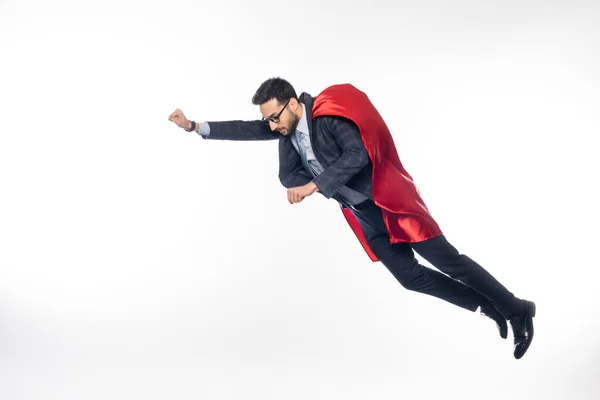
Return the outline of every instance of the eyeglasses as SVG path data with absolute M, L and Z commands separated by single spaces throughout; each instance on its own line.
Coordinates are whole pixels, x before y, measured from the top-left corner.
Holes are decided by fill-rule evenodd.
M 291 99 L 291 97 L 286 103 L 284 106 L 277 115 L 266 118 L 263 117 L 261 120 L 265 125 L 269 125 L 270 122 L 277 123 L 280 121 L 280 117 L 283 112 L 289 103 Z

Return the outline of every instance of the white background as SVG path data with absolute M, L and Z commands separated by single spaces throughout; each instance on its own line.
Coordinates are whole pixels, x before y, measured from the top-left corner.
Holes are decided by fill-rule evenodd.
M 7 399 L 456 399 L 600 399 L 600 335 L 598 281 L 598 135 L 600 131 L 600 5 L 595 1 L 394 2 L 390 1 L 303 2 L 107 1 L 0 1 L 0 399 Z M 250 99 L 260 84 L 273 75 L 287 78 L 299 91 L 316 95 L 328 85 L 349 82 L 368 94 L 390 127 L 401 158 L 447 237 L 459 250 L 479 262 L 519 297 L 537 301 L 536 336 L 526 356 L 517 362 L 512 355 L 512 334 L 503 342 L 489 319 L 427 296 L 404 290 L 381 263 L 371 263 L 334 202 L 316 194 L 299 204 L 289 205 L 277 177 L 277 142 L 206 141 L 177 127 L 166 119 L 177 107 L 197 122 L 260 118 Z

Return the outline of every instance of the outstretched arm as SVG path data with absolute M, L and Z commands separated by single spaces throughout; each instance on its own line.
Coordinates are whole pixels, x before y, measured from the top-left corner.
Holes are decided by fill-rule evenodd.
M 279 138 L 279 134 L 270 130 L 270 128 L 259 120 L 249 121 L 234 120 L 230 121 L 195 123 L 195 131 L 201 135 L 203 139 L 230 140 L 250 141 L 253 140 L 271 140 Z M 182 129 L 190 130 L 192 126 L 192 121 L 188 120 L 180 109 L 176 109 L 169 117 L 169 120 L 173 122 Z
M 268 140 L 279 139 L 280 135 L 279 133 L 271 131 L 269 127 L 259 120 L 249 121 L 233 120 L 235 121 L 225 121 L 204 123 L 201 127 L 197 124 L 198 133 L 205 139 L 226 140 L 240 140 L 244 141 L 259 140 Z M 208 134 L 202 134 L 208 130 Z

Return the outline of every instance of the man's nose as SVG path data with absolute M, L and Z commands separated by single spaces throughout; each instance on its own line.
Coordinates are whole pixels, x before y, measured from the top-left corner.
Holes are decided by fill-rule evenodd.
M 278 126 L 278 123 L 272 122 L 274 121 L 269 120 L 269 126 L 272 131 L 275 131 Z

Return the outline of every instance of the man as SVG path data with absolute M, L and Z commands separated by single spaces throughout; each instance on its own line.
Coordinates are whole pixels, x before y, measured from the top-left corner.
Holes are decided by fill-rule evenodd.
M 495 321 L 502 338 L 508 338 L 507 319 L 511 323 L 514 339 L 514 357 L 520 359 L 530 346 L 534 331 L 535 303 L 518 299 L 477 263 L 465 255 L 460 254 L 446 239 L 425 205 L 411 177 L 401 164 L 390 133 L 382 118 L 364 93 L 349 84 L 331 86 L 314 98 L 305 92 L 298 96 L 290 83 L 280 78 L 271 78 L 261 84 L 252 99 L 253 104 L 258 105 L 263 118 L 255 121 L 229 121 L 196 123 L 187 119 L 179 108 L 169 116 L 169 120 L 189 132 L 195 131 L 205 139 L 224 140 L 279 140 L 279 179 L 287 191 L 288 203 L 295 204 L 317 192 L 338 202 L 347 221 L 372 261 L 381 261 L 401 284 L 407 289 L 434 296 L 471 311 L 478 310 Z M 436 271 L 419 264 L 415 258 L 413 250 L 442 272 Z

